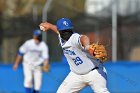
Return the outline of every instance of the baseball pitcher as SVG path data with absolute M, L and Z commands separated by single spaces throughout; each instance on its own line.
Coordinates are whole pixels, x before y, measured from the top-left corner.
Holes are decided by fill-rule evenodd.
M 46 22 L 40 24 L 40 29 L 44 31 L 46 31 L 49 29 L 50 29 L 57 33 L 58 35 L 59 40 L 62 47 L 63 52 L 67 59 L 71 71 L 60 86 L 57 91 L 57 93 L 76 93 L 88 85 L 93 89 L 95 93 L 110 93 L 107 88 L 106 83 L 107 85 L 106 78 L 106 72 L 104 67 L 102 66 L 103 62 L 105 62 L 107 58 L 107 54 L 106 50 L 104 46 L 100 44 L 96 44 L 96 43 L 90 45 L 90 41 L 88 37 L 85 35 L 81 35 L 73 31 L 73 25 L 71 21 L 67 18 L 62 18 L 57 21 L 57 25 L 56 26 L 52 24 Z

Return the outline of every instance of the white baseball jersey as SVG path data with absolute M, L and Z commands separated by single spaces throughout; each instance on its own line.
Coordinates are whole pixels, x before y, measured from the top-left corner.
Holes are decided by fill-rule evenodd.
M 61 44 L 64 54 L 67 59 L 68 62 L 70 66 L 71 71 L 77 74 L 84 74 L 88 73 L 92 69 L 96 67 L 100 67 L 98 66 L 102 64 L 101 63 L 91 56 L 88 52 L 88 51 L 85 50 L 81 44 L 80 39 L 81 36 L 77 33 L 74 33 L 69 39 L 68 41 L 64 41 L 60 36 L 59 34 L 59 40 Z
M 48 51 L 48 46 L 44 43 L 46 42 L 41 41 L 41 42 L 37 44 L 34 39 L 29 39 L 31 40 L 27 40 L 20 48 L 19 51 L 24 54 L 23 58 L 23 62 L 27 62 L 28 64 L 32 64 L 33 66 L 37 66 L 42 64 L 45 60 L 49 58 Z

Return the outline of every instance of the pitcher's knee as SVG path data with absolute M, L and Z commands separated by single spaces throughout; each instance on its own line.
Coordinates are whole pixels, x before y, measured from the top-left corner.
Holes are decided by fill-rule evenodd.
M 59 87 L 57 91 L 57 93 L 66 93 L 63 91 L 65 90 Z
M 103 88 L 105 89 L 101 89 L 95 90 L 95 93 L 110 93 L 107 88 Z
M 71 91 L 69 88 L 60 86 L 57 91 L 57 93 L 74 93 L 72 92 Z

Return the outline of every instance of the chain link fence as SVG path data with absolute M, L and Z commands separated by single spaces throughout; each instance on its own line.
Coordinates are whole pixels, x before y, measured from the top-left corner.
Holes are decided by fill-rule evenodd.
M 108 61 L 112 60 L 112 4 L 115 2 L 112 0 L 66 0 L 69 2 L 65 2 L 65 0 L 53 0 L 52 4 L 49 9 L 48 16 L 48 21 L 55 24 L 56 20 L 62 17 L 66 17 L 71 18 L 71 19 L 74 24 L 74 31 L 79 33 L 81 34 L 85 34 L 90 37 L 91 42 L 96 42 L 98 41 L 102 43 L 106 46 L 109 56 Z M 19 15 L 15 17 L 10 16 L 3 11 L 1 9 L 0 16 L 0 21 L 1 19 L 0 26 L 0 61 L 6 63 L 13 63 L 15 59 L 16 54 L 20 45 L 26 40 L 30 38 L 32 38 L 32 33 L 34 29 L 38 28 L 39 23 L 41 23 L 42 17 L 41 13 L 41 9 L 43 9 L 43 3 L 34 3 L 30 2 L 30 7 L 36 7 L 23 15 Z M 117 45 L 118 49 L 117 54 L 118 55 L 117 59 L 120 60 L 140 60 L 139 52 L 140 50 L 140 36 L 139 38 L 140 30 L 139 32 L 140 26 L 139 28 L 140 22 L 140 10 L 139 12 L 140 1 L 138 0 L 117 0 L 117 33 Z M 49 31 L 47 34 L 47 43 L 49 47 L 50 55 L 50 61 L 61 61 L 63 55 L 59 43 L 57 39 L 57 34 L 56 36 L 53 32 Z M 36 14 L 35 9 L 39 9 L 40 10 Z M 5 3 L 3 4 L 6 4 L 6 0 Z M 6 12 L 6 7 L 5 10 Z M 7 12 L 9 11 L 8 9 Z

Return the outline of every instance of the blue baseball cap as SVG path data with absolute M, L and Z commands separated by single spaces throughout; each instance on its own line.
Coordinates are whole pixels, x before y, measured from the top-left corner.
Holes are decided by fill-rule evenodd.
M 41 31 L 37 29 L 38 30 L 34 30 L 33 34 L 34 36 L 38 36 L 42 35 L 42 32 Z
M 66 18 L 62 18 L 58 20 L 57 23 L 57 28 L 60 32 L 62 30 L 73 29 L 73 25 L 70 19 Z

